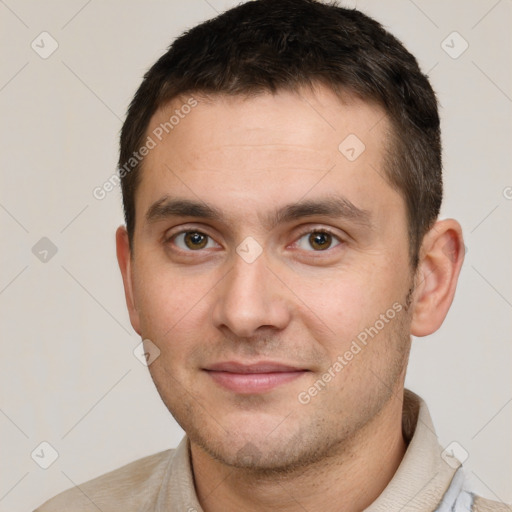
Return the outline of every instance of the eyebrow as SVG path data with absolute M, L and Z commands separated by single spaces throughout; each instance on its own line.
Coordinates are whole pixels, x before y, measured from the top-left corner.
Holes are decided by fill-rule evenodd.
M 277 225 L 314 216 L 325 216 L 346 219 L 366 227 L 372 228 L 370 211 L 357 207 L 345 197 L 336 195 L 331 195 L 326 197 L 313 200 L 302 200 L 296 203 L 287 205 L 267 215 L 264 220 L 269 230 L 273 229 Z M 217 208 L 200 201 L 178 198 L 172 199 L 168 196 L 165 196 L 151 205 L 146 214 L 146 223 L 152 223 L 172 217 L 192 217 L 217 221 L 225 221 L 225 215 Z

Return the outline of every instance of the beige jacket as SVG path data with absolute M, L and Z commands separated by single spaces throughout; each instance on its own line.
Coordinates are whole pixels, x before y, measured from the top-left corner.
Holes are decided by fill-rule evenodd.
M 406 390 L 404 403 L 403 422 L 404 437 L 409 441 L 406 453 L 394 476 L 382 493 L 365 512 L 432 512 L 436 511 L 491 512 L 512 512 L 512 507 L 505 504 L 481 498 L 460 489 L 461 463 L 445 453 L 442 457 L 442 448 L 438 442 L 426 404 L 415 394 Z M 138 460 L 111 472 L 61 493 L 38 508 L 35 512 L 143 512 L 203 512 L 195 492 L 189 454 L 189 443 L 186 436 L 176 449 L 164 451 Z

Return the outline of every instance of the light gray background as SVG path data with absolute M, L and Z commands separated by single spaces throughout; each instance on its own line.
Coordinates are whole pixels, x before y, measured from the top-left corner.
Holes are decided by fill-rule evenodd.
M 179 33 L 236 3 L 218 0 L 162 1 L 0 1 L 0 46 L 1 164 L 0 217 L 2 240 L 0 255 L 1 364 L 0 373 L 0 511 L 29 510 L 60 491 L 141 457 L 176 445 L 183 434 L 161 402 L 145 368 L 131 353 L 139 341 L 129 325 L 114 249 L 114 230 L 122 221 L 120 193 L 117 188 L 99 202 L 91 193 L 115 172 L 119 129 L 129 102 L 144 73 Z M 467 471 L 477 490 L 485 496 L 511 502 L 512 394 L 510 383 L 511 353 L 512 250 L 511 101 L 512 5 L 510 0 L 450 1 L 346 1 L 378 19 L 406 44 L 429 75 L 442 105 L 446 198 L 442 215 L 458 218 L 464 229 L 468 251 L 453 309 L 441 330 L 430 338 L 414 340 L 407 385 L 427 400 L 443 447 L 456 440 L 468 453 Z M 39 467 L 30 456 L 43 440 L 55 447 L 60 457 L 46 470 Z M 45 263 L 39 260 L 31 249 L 43 237 L 48 237 L 59 251 Z M 45 60 L 30 47 L 33 40 L 47 51 L 51 42 L 38 36 L 47 30 L 60 46 Z M 465 42 L 450 33 L 457 31 L 470 46 L 456 59 L 451 57 L 462 49 Z

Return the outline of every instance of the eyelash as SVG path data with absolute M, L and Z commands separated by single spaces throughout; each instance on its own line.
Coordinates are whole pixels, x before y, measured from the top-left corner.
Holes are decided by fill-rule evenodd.
M 339 245 L 344 243 L 344 240 L 337 234 L 327 228 L 311 229 L 311 228 L 300 233 L 292 245 L 297 244 L 303 237 L 315 233 L 331 235 L 334 240 L 338 242 L 334 247 L 330 247 L 324 250 L 315 251 L 313 249 L 305 252 L 318 253 L 327 253 Z M 216 243 L 213 237 L 202 231 L 193 229 L 186 229 L 165 237 L 164 242 L 165 244 L 169 244 L 180 235 L 188 233 L 197 233 L 205 236 L 212 240 Z M 202 252 L 204 251 L 202 249 L 192 250 L 186 250 L 178 248 L 179 251 L 187 253 Z
M 320 228 L 318 229 L 308 230 L 303 233 L 299 236 L 297 240 L 294 244 L 296 244 L 299 240 L 305 236 L 314 233 L 331 235 L 333 244 L 337 242 L 336 244 L 331 246 L 324 250 L 315 251 L 315 250 L 306 251 L 309 252 L 320 255 L 324 253 L 328 253 L 330 252 L 340 245 L 344 244 L 344 240 L 337 234 L 333 231 L 327 228 Z

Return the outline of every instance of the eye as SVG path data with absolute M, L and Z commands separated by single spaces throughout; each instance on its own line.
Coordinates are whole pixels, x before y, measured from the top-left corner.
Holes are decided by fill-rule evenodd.
M 300 249 L 318 251 L 324 251 L 340 244 L 341 242 L 336 236 L 326 231 L 312 231 L 304 235 L 297 241 L 297 245 Z
M 170 240 L 179 248 L 186 251 L 194 251 L 216 247 L 217 245 L 209 236 L 201 232 L 197 231 L 185 231 L 173 236 Z

